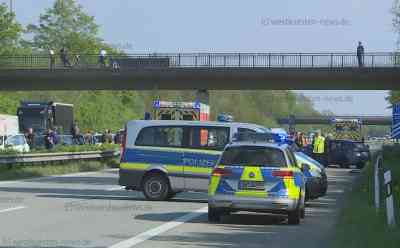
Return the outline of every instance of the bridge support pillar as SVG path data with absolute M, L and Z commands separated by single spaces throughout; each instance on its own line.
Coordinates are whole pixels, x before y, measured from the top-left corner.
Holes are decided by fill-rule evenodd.
M 209 105 L 209 91 L 207 90 L 201 89 L 196 91 L 196 101 L 201 102 L 201 103 Z

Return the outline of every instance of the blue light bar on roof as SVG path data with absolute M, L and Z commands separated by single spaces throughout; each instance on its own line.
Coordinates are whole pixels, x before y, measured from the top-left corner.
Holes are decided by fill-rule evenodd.
M 233 140 L 235 142 L 247 142 L 245 141 L 252 142 L 261 142 L 276 143 L 277 141 L 276 134 L 270 133 L 261 133 L 243 132 L 239 132 L 234 135 Z

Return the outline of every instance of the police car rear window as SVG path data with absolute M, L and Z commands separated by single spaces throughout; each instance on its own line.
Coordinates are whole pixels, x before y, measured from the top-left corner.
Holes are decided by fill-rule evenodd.
M 240 146 L 238 147 L 230 147 L 225 150 L 222 156 L 220 163 L 222 165 L 229 165 L 248 166 L 283 167 L 287 167 L 286 160 L 284 154 L 281 150 L 275 148 L 256 146 Z

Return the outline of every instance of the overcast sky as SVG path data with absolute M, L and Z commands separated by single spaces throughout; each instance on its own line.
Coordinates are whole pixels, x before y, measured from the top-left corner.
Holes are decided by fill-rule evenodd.
M 334 1 L 320 0 L 254 0 L 250 1 L 222 0 L 204 0 L 200 1 L 182 0 L 157 1 L 153 0 L 139 1 L 114 0 L 110 1 L 79 0 L 89 14 L 95 16 L 97 23 L 101 25 L 101 35 L 108 42 L 125 49 L 129 52 L 293 52 L 354 52 L 358 40 L 364 41 L 366 52 L 391 51 L 396 49 L 396 36 L 392 27 L 392 16 L 390 12 L 393 0 L 338 0 Z M 382 114 L 389 113 L 385 99 L 386 93 L 382 91 L 347 91 L 317 92 L 303 91 L 314 100 L 316 109 L 329 110 L 339 114 Z M 13 0 L 18 20 L 24 24 L 37 22 L 39 14 L 46 8 L 51 6 L 54 0 Z

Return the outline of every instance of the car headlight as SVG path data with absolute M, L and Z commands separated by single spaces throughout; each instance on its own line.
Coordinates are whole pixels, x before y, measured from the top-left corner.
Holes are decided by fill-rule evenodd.
M 357 157 L 361 156 L 361 154 L 362 153 L 358 152 L 355 154 Z

